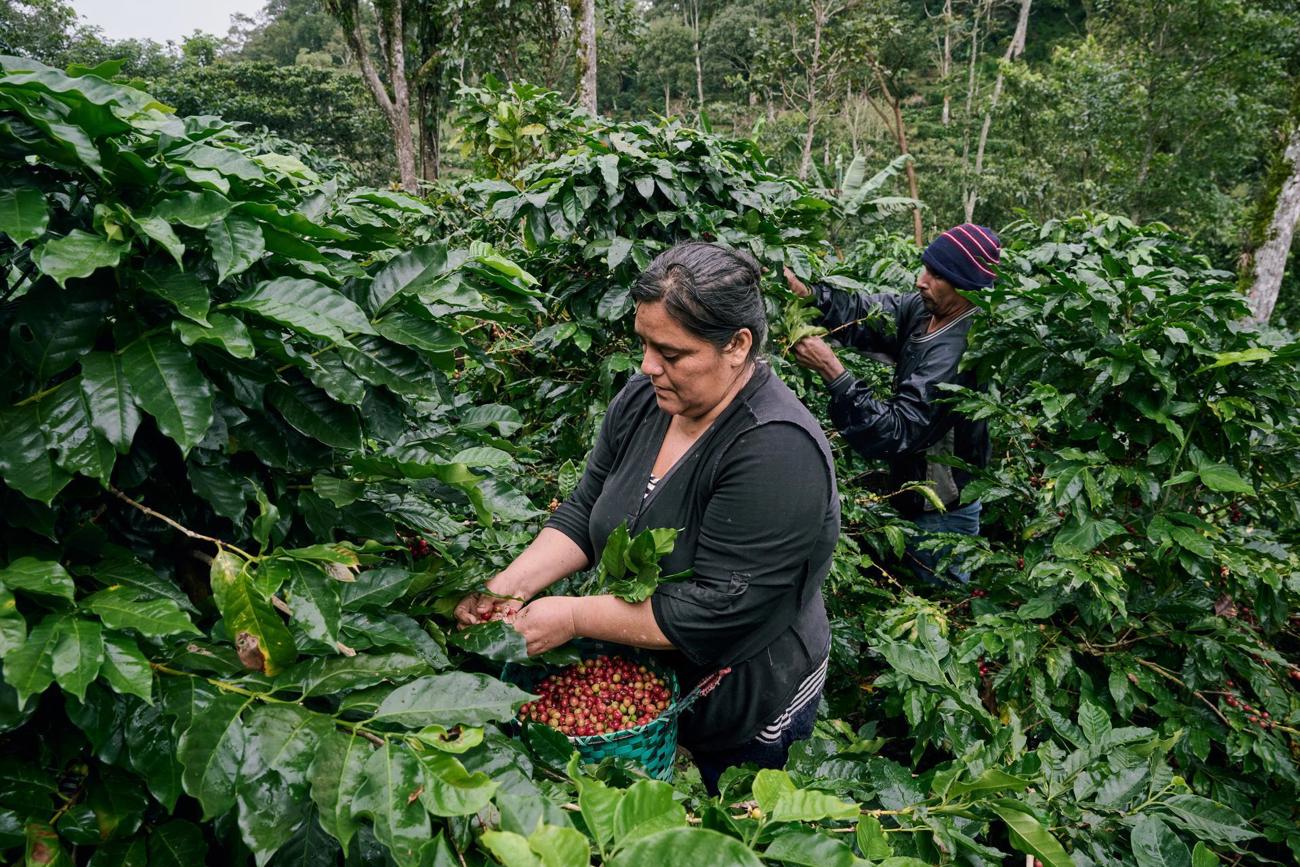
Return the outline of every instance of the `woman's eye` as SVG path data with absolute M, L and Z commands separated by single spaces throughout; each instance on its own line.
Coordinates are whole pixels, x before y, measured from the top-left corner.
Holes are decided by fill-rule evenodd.
M 675 354 L 661 354 L 661 358 L 666 362 L 672 363 L 676 361 L 679 356 Z

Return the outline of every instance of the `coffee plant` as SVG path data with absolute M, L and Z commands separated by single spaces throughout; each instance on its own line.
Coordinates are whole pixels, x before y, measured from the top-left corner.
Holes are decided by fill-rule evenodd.
M 505 622 L 452 631 L 449 608 L 518 553 L 553 503 L 571 491 L 606 403 L 638 361 L 628 322 L 630 281 L 657 251 L 694 236 L 746 247 L 768 267 L 774 321 L 782 311 L 781 266 L 843 286 L 907 289 L 916 251 L 892 237 L 848 245 L 828 227 L 849 224 L 843 201 L 773 173 L 755 146 L 675 124 L 611 123 L 572 113 L 549 93 L 519 86 L 466 89 L 462 140 L 485 174 L 434 187 L 426 199 L 341 183 L 305 151 L 286 152 L 212 117 L 178 117 L 148 96 L 84 68 L 68 75 L 26 59 L 0 56 L 0 478 L 0 851 L 8 863 L 109 865 L 226 863 L 451 865 L 856 864 L 1165 864 L 1266 863 L 1300 856 L 1296 525 L 1297 345 L 1242 329 L 1232 281 L 1163 228 L 1098 217 L 1011 228 L 1000 288 L 988 294 L 968 359 L 989 388 L 950 397 L 995 427 L 995 462 L 971 490 L 986 502 L 986 540 L 959 540 L 952 552 L 975 569 L 975 594 L 915 586 L 893 561 L 911 531 L 869 484 L 872 470 L 835 440 L 847 531 L 827 588 L 835 674 L 813 739 L 795 745 L 785 770 L 729 769 L 712 799 L 685 758 L 668 784 L 614 759 L 583 767 L 562 733 L 514 722 L 538 697 L 500 679 L 503 664 L 525 664 L 522 640 Z M 608 579 L 650 585 L 665 538 L 650 538 L 642 552 L 605 565 Z M 815 408 L 821 386 L 774 351 L 770 362 Z M 851 361 L 864 375 L 888 382 L 874 363 Z

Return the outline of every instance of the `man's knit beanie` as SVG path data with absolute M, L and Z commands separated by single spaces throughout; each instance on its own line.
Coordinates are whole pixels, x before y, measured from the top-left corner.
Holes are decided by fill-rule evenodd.
M 996 277 L 994 269 L 1000 259 L 1001 245 L 998 236 L 988 228 L 969 223 L 965 223 L 948 230 L 933 241 L 923 252 L 922 261 L 935 275 L 950 282 L 959 289 L 973 291 L 991 288 Z

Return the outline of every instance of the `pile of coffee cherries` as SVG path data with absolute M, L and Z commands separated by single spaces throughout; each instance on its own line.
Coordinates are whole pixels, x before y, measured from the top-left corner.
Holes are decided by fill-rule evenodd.
M 521 706 L 519 718 L 548 725 L 570 736 L 587 736 L 624 730 L 645 724 L 653 720 L 667 708 L 672 696 L 664 680 L 646 667 L 621 658 L 602 655 L 567 667 L 543 679 L 535 690 L 541 698 Z

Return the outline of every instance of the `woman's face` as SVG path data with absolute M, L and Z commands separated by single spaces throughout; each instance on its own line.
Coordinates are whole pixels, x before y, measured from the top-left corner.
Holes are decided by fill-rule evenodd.
M 749 329 L 741 329 L 728 346 L 721 349 L 689 332 L 669 314 L 663 302 L 642 302 L 636 309 L 635 330 L 643 345 L 644 353 L 641 369 L 651 379 L 659 407 L 669 414 L 697 418 L 707 415 L 725 396 L 743 370 L 750 344 Z

